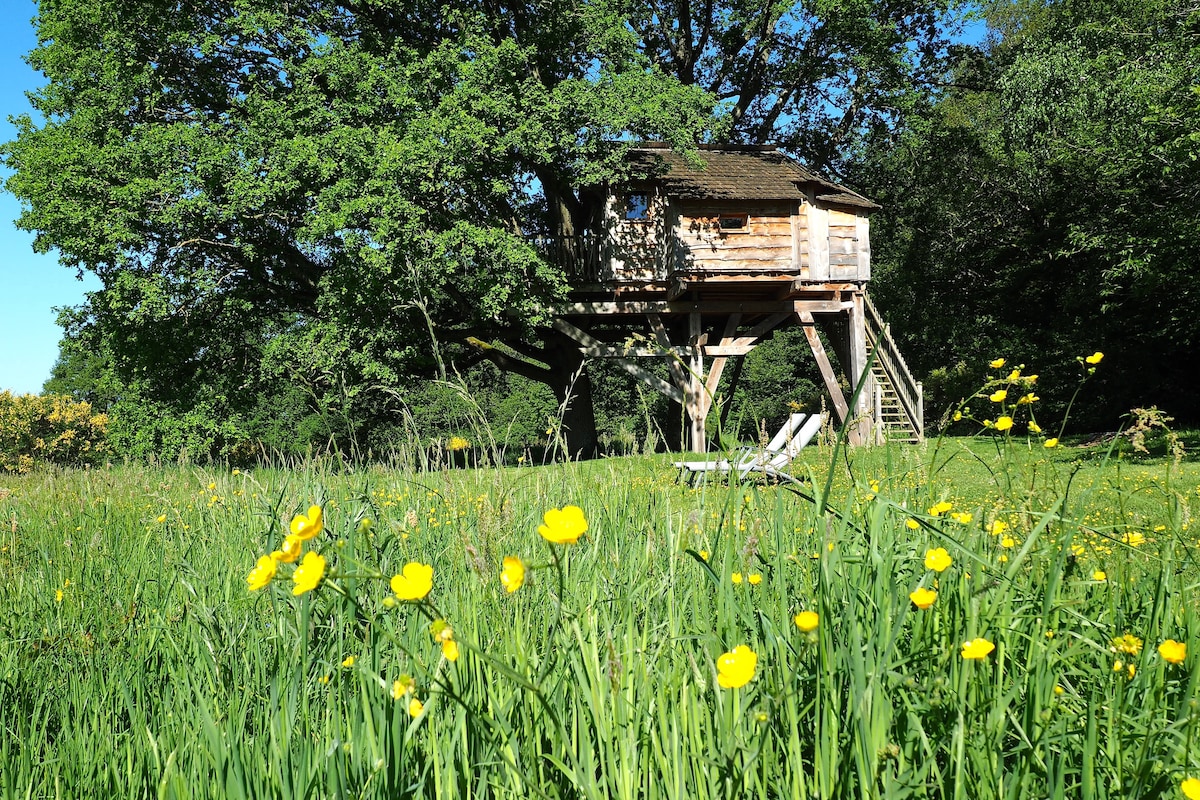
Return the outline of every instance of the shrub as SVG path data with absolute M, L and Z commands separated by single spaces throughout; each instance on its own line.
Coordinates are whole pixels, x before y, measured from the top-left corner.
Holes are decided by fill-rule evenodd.
M 39 462 L 64 466 L 77 466 L 94 463 L 103 458 L 108 451 L 105 439 L 108 422 L 107 414 L 93 412 L 91 404 L 59 395 L 16 395 L 6 391 L 0 393 L 0 469 L 6 472 L 27 473 Z

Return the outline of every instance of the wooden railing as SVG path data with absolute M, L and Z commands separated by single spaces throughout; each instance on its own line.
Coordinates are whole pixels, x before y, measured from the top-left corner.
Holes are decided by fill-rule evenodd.
M 888 379 L 912 430 L 918 440 L 923 440 L 923 391 L 921 383 L 915 380 L 889 331 L 865 290 L 863 294 L 866 313 L 866 332 L 869 344 L 876 355 L 876 360 L 882 367 Z
M 587 231 L 573 236 L 548 236 L 535 239 L 533 244 L 545 260 L 561 268 L 570 282 L 574 284 L 585 283 L 595 283 L 601 281 L 601 251 L 599 238 L 594 232 Z

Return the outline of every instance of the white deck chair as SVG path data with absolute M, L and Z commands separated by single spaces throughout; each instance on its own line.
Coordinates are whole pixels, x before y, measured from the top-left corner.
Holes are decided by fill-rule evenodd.
M 817 434 L 823 423 L 822 415 L 816 414 L 808 418 L 788 443 L 784 450 L 768 460 L 764 459 L 765 453 L 759 454 L 747 464 L 743 462 L 738 466 L 739 481 L 744 480 L 751 472 L 757 472 L 774 479 L 799 484 L 801 482 L 783 470 Z
M 674 462 L 673 466 L 679 470 L 677 481 L 687 476 L 689 483 L 695 484 L 704 481 L 709 473 L 728 474 L 737 470 L 740 479 L 744 479 L 750 472 L 758 471 L 773 477 L 779 477 L 785 475 L 780 472 L 811 439 L 819 429 L 821 422 L 820 415 L 814 415 L 806 420 L 806 414 L 793 413 L 765 448 L 743 448 L 731 459 L 704 461 Z M 791 480 L 789 475 L 784 478 Z

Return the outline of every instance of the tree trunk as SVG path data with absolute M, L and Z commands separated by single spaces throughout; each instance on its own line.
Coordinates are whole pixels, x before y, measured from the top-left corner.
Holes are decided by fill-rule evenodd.
M 548 364 L 554 374 L 554 378 L 550 385 L 562 411 L 563 437 L 565 441 L 568 457 L 574 459 L 586 459 L 596 457 L 599 451 L 591 382 L 586 363 L 576 344 L 566 336 L 556 334 L 547 338 L 546 345 Z

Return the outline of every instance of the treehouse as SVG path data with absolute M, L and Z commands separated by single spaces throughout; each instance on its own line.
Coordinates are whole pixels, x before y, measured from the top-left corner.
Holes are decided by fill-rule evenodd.
M 810 171 L 772 146 L 702 146 L 693 159 L 653 144 L 630 153 L 631 179 L 623 185 L 592 190 L 595 212 L 586 234 L 556 240 L 557 255 L 572 280 L 571 300 L 556 309 L 555 328 L 574 342 L 585 356 L 615 359 L 629 373 L 682 404 L 687 414 L 689 446 L 697 453 L 705 449 L 705 424 L 728 360 L 736 359 L 731 377 L 735 382 L 743 357 L 783 325 L 802 325 L 838 422 L 851 422 L 851 441 L 862 444 L 893 438 L 922 439 L 921 386 L 914 381 L 866 293 L 870 276 L 870 214 L 877 204 Z M 647 358 L 666 359 L 671 380 L 665 380 L 642 366 Z

